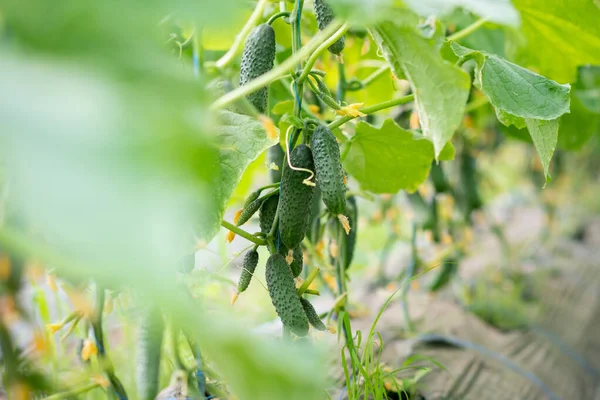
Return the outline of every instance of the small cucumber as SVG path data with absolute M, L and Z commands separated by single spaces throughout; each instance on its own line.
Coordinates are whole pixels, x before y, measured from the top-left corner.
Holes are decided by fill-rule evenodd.
M 261 232 L 266 234 L 270 232 L 276 213 L 278 205 L 279 199 L 279 195 L 274 195 L 265 200 L 260 208 L 259 213 L 259 223 Z
M 309 172 L 292 170 L 287 163 L 284 166 L 282 180 L 278 213 L 279 217 L 279 228 L 281 241 L 285 244 L 287 248 L 294 248 L 300 244 L 307 232 L 314 188 L 315 187 L 304 184 L 304 180 L 310 176 Z M 299 144 L 292 152 L 290 156 L 290 162 L 294 167 L 306 169 L 313 171 L 315 168 L 312 153 L 309 147 L 303 144 Z
M 250 283 L 255 270 L 258 264 L 259 259 L 259 255 L 256 249 L 251 249 L 245 254 L 243 262 L 243 269 L 238 282 L 237 292 L 240 293 L 244 292 L 248 287 Z
M 284 326 L 298 336 L 306 336 L 308 332 L 308 320 L 298 294 L 291 271 L 283 256 L 277 253 L 270 256 L 266 265 L 266 279 L 267 285 L 272 302 Z
M 432 292 L 438 291 L 444 287 L 449 283 L 451 279 L 456 273 L 458 269 L 458 259 L 455 257 L 449 257 L 448 259 L 444 260 L 443 265 L 441 270 L 430 285 L 429 290 Z
M 347 206 L 345 215 L 348 219 L 351 227 L 351 229 L 348 235 L 343 235 L 344 241 L 342 250 L 344 255 L 344 268 L 347 269 L 349 268 L 352 262 L 355 250 L 356 244 L 357 233 L 358 223 L 358 208 L 356 203 L 356 199 L 353 195 L 347 198 Z
M 314 9 L 317 22 L 319 30 L 325 29 L 331 22 L 335 17 L 332 10 L 327 3 L 323 0 L 314 0 Z M 345 36 L 343 36 L 328 48 L 331 53 L 339 56 L 344 49 L 345 45 Z
M 240 73 L 240 87 L 271 70 L 274 64 L 276 49 L 275 33 L 273 29 L 270 25 L 264 23 L 255 27 L 248 37 L 245 44 L 241 60 Z M 265 114 L 267 109 L 268 101 L 268 88 L 265 86 L 250 94 L 247 98 L 261 114 Z
M 300 298 L 304 311 L 311 326 L 320 331 L 324 331 L 327 329 L 326 327 L 319 317 L 316 311 L 310 302 L 304 298 Z
M 336 215 L 343 214 L 346 209 L 346 188 L 344 184 L 344 176 L 341 163 L 339 146 L 331 130 L 326 125 L 318 125 L 313 134 L 311 140 L 311 146 L 313 153 L 316 172 L 317 183 L 321 191 L 321 195 L 324 203 L 330 212 Z
M 249 203 L 251 204 L 247 205 L 249 206 L 244 207 L 236 223 L 237 226 L 240 226 L 244 224 L 257 212 L 264 202 L 264 198 L 259 198 Z
M 271 146 L 268 150 L 268 154 L 267 156 L 269 164 L 274 164 L 279 169 L 270 169 L 270 173 L 271 181 L 275 183 L 281 181 L 284 155 L 285 154 L 280 144 L 275 144 L 277 145 Z
M 433 161 L 430 174 L 431 180 L 435 189 L 436 193 L 442 193 L 449 192 L 451 189 L 450 185 L 446 177 L 443 169 L 441 165 L 437 161 Z
M 476 160 L 471 153 L 471 147 L 465 144 L 464 148 L 462 150 L 460 160 L 460 189 L 464 211 L 467 219 L 469 219 L 472 212 L 481 208 L 483 204 L 479 193 Z
M 163 320 L 159 310 L 154 307 L 148 307 L 144 312 L 139 329 L 136 372 L 136 379 L 138 394 L 138 398 L 145 400 L 153 400 L 158 393 L 160 362 L 162 344 L 164 328 Z

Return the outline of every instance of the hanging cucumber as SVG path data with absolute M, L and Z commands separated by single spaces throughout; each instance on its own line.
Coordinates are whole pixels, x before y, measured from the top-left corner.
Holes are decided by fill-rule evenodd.
M 300 244 L 307 232 L 314 187 L 304 183 L 305 179 L 309 178 L 311 174 L 305 171 L 299 171 L 291 169 L 287 163 L 283 168 L 283 172 L 279 205 L 278 209 L 280 238 L 287 248 L 294 248 Z M 312 153 L 309 147 L 303 144 L 299 144 L 292 152 L 290 156 L 290 163 L 296 168 L 300 168 L 312 171 L 315 169 Z
M 319 187 L 317 186 L 314 191 L 312 202 L 310 215 L 309 222 L 309 230 L 307 234 L 307 238 L 311 243 L 316 244 L 320 240 L 321 230 L 320 218 L 321 210 L 321 193 Z
M 242 56 L 240 70 L 240 87 L 271 70 L 273 67 L 276 51 L 275 33 L 272 27 L 266 23 L 258 26 L 251 32 L 246 41 Z M 260 113 L 266 114 L 268 102 L 268 88 L 265 86 L 252 93 L 247 96 L 248 99 Z
M 267 159 L 270 166 L 270 173 L 271 181 L 275 183 L 281 181 L 284 155 L 285 154 L 280 144 L 276 144 L 268 149 Z M 273 166 L 277 167 L 277 169 L 273 169 Z
M 347 269 L 349 268 L 352 262 L 355 250 L 356 244 L 358 220 L 358 208 L 356 203 L 356 199 L 353 195 L 347 198 L 347 206 L 345 216 L 348 218 L 351 229 L 347 235 L 343 235 L 343 245 L 341 250 L 344 257 L 344 268 Z
M 451 191 L 450 185 L 446 177 L 443 169 L 440 163 L 433 160 L 430 174 L 431 180 L 435 189 L 436 193 L 443 193 Z
M 305 336 L 308 331 L 308 320 L 298 294 L 291 271 L 283 256 L 279 254 L 272 254 L 268 260 L 266 266 L 266 279 L 267 285 L 272 302 L 284 326 L 298 336 Z
M 469 220 L 473 211 L 480 209 L 483 205 L 479 192 L 478 183 L 476 161 L 471 152 L 471 148 L 465 141 L 465 143 L 461 152 L 460 163 L 460 185 L 462 196 L 462 201 L 466 219 Z
M 316 311 L 310 302 L 306 298 L 301 298 L 301 303 L 308 320 L 311 326 L 320 331 L 324 331 L 327 329 L 326 327 L 319 317 Z
M 279 195 L 274 195 L 265 200 L 260 208 L 259 213 L 259 223 L 261 232 L 265 234 L 269 233 L 272 227 L 273 223 L 276 213 L 278 205 L 279 199 Z
M 256 248 L 250 250 L 245 254 L 243 262 L 243 269 L 238 282 L 237 293 L 242 293 L 247 289 L 249 285 L 255 270 L 258 264 L 259 259 L 259 255 Z
M 323 0 L 314 0 L 314 9 L 317 22 L 319 30 L 325 29 L 331 22 L 335 17 L 331 9 L 327 3 Z M 340 55 L 344 49 L 345 45 L 345 36 L 343 36 L 328 48 L 331 53 L 336 55 Z
M 322 200 L 330 212 L 336 215 L 345 213 L 346 207 L 346 188 L 344 182 L 344 177 L 341 163 L 339 146 L 332 132 L 327 126 L 320 124 L 315 129 L 311 139 L 311 146 L 313 153 L 316 172 L 317 183 L 321 191 Z
M 158 309 L 154 307 L 149 307 L 144 312 L 139 330 L 136 371 L 136 380 L 138 392 L 138 397 L 143 400 L 153 400 L 158 393 L 160 362 L 162 344 L 164 328 L 163 320 Z
M 238 227 L 246 223 L 259 209 L 262 205 L 265 200 L 264 198 L 257 198 L 249 203 L 248 205 L 243 208 L 241 213 L 238 218 L 235 222 Z

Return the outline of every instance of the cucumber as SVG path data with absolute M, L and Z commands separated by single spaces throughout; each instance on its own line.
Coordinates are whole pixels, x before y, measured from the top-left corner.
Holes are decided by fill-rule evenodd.
M 283 160 L 285 154 L 280 144 L 275 144 L 277 145 L 271 146 L 268 150 L 268 159 L 269 165 L 272 163 L 278 167 L 278 170 L 270 169 L 270 178 L 273 183 L 281 181 L 282 174 Z
M 443 169 L 441 165 L 433 160 L 430 174 L 431 180 L 435 189 L 436 193 L 442 193 L 449 192 L 451 189 L 450 185 L 446 177 Z
M 319 317 L 316 311 L 310 302 L 304 298 L 300 298 L 304 311 L 311 326 L 320 331 L 324 331 L 327 329 Z
M 472 155 L 470 145 L 469 147 L 466 143 L 462 150 L 460 160 L 460 184 L 462 196 L 462 201 L 466 219 L 469 220 L 473 211 L 480 209 L 483 205 L 478 188 L 478 183 L 476 161 Z
M 344 184 L 344 177 L 341 163 L 339 146 L 331 130 L 326 125 L 318 125 L 313 134 L 311 140 L 311 146 L 313 153 L 317 182 L 321 192 L 322 200 L 330 212 L 336 215 L 343 214 L 346 209 L 346 188 Z
M 236 223 L 237 226 L 240 226 L 246 223 L 259 209 L 262 205 L 265 200 L 264 198 L 259 198 L 249 203 L 251 204 L 247 205 L 249 206 L 244 207 Z
M 259 213 L 259 223 L 261 232 L 266 234 L 270 232 L 276 213 L 278 205 L 279 199 L 279 195 L 274 195 L 265 200 L 260 208 Z
M 139 329 L 136 371 L 136 379 L 138 393 L 138 397 L 143 400 L 153 400 L 156 396 L 158 392 L 161 351 L 163 338 L 164 326 L 163 320 L 159 310 L 154 307 L 148 307 L 144 312 Z
M 458 258 L 454 257 L 449 257 L 448 259 L 444 260 L 443 265 L 441 270 L 431 284 L 430 283 L 429 290 L 432 292 L 438 291 L 448 284 L 458 269 Z
M 292 263 L 289 266 L 295 279 L 297 277 L 301 274 L 303 267 L 303 255 L 302 248 L 299 244 L 298 246 L 294 248 L 292 253 L 293 259 Z M 281 244 L 278 253 L 282 255 L 285 259 L 287 257 L 289 250 L 284 244 Z M 286 261 L 287 263 L 287 258 Z
M 320 240 L 321 230 L 320 218 L 321 210 L 321 195 L 319 187 L 317 186 L 314 191 L 312 203 L 311 208 L 311 212 L 309 220 L 309 231 L 307 234 L 307 238 L 312 244 L 316 244 Z
M 277 253 L 270 256 L 266 265 L 266 279 L 267 285 L 272 302 L 284 326 L 298 336 L 306 336 L 308 332 L 308 320 L 299 297 L 297 291 L 291 271 L 283 256 Z
M 271 70 L 273 67 L 276 51 L 275 33 L 272 27 L 265 23 L 255 27 L 248 37 L 245 44 L 241 60 L 240 73 L 240 87 Z M 268 88 L 265 86 L 250 94 L 247 97 L 249 101 L 260 113 L 265 114 L 267 109 L 268 99 Z
M 324 0 L 314 0 L 314 9 L 317 22 L 319 30 L 325 29 L 331 22 L 335 17 L 331 9 Z M 339 56 L 344 49 L 345 45 L 345 36 L 343 36 L 328 48 L 331 53 Z
M 283 172 L 279 204 L 278 209 L 280 238 L 287 248 L 294 248 L 300 244 L 307 232 L 314 188 L 302 182 L 311 175 L 307 172 L 292 170 L 287 163 L 283 168 Z M 303 144 L 299 144 L 292 152 L 290 156 L 290 161 L 293 166 L 311 170 L 315 169 L 312 153 L 309 147 Z
M 358 208 L 356 203 L 356 199 L 353 195 L 347 198 L 347 206 L 345 215 L 348 219 L 351 227 L 351 229 L 348 235 L 343 235 L 343 245 L 341 250 L 344 257 L 344 268 L 347 269 L 349 268 L 352 262 L 355 250 L 356 245 L 358 218 Z
M 251 281 L 254 272 L 257 266 L 259 259 L 259 255 L 255 248 L 247 252 L 244 257 L 243 264 L 243 269 L 238 282 L 237 293 L 241 293 L 245 291 L 248 287 Z

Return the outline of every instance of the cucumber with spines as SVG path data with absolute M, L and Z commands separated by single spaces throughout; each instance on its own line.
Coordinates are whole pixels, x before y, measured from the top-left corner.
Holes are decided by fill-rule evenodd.
M 320 240 L 321 232 L 320 216 L 321 214 L 321 195 L 319 187 L 315 187 L 311 208 L 311 212 L 309 220 L 309 230 L 307 234 L 307 238 L 311 243 L 316 244 Z
M 283 172 L 279 204 L 278 209 L 280 238 L 287 248 L 294 248 L 300 244 L 307 232 L 313 195 L 314 187 L 303 183 L 310 175 L 307 171 L 292 170 L 286 162 L 283 168 Z M 315 168 L 312 153 L 309 147 L 301 143 L 291 152 L 290 159 L 291 164 L 295 167 L 314 171 Z
M 291 270 L 294 277 L 298 277 L 301 273 L 303 268 L 303 254 L 302 247 L 299 245 L 293 249 L 292 254 L 293 259 L 289 266 Z M 290 250 L 281 242 L 280 247 L 278 252 L 285 258 L 287 263 L 287 257 Z
M 269 257 L 266 266 L 266 282 L 272 302 L 284 326 L 298 336 L 305 336 L 308 332 L 308 320 L 298 294 L 290 268 L 281 254 L 275 253 Z
M 314 9 L 317 22 L 319 30 L 324 30 L 331 22 L 335 17 L 333 12 L 327 3 L 323 0 L 314 0 Z M 345 47 L 345 34 L 328 48 L 328 49 L 332 54 L 339 55 L 341 54 Z
M 325 125 L 319 124 L 314 131 L 311 140 L 311 144 L 316 172 L 317 184 L 320 188 L 322 199 L 328 210 L 332 213 L 336 215 L 345 213 L 346 207 L 346 187 L 344 183 L 344 176 L 340 156 L 340 149 L 335 137 L 329 128 Z
M 240 70 L 240 86 L 244 85 L 271 70 L 274 64 L 276 49 L 275 33 L 273 29 L 270 25 L 263 23 L 252 30 L 246 41 L 242 56 Z M 267 109 L 268 101 L 268 88 L 265 86 L 250 94 L 247 97 L 250 103 L 261 113 L 265 114 Z
M 243 209 L 236 223 L 237 226 L 240 226 L 246 223 L 259 209 L 262 205 L 265 200 L 264 198 L 259 198 L 249 203 L 250 204 Z
M 245 254 L 242 266 L 243 269 L 238 282 L 237 292 L 240 293 L 244 292 L 248 287 L 250 283 L 259 260 L 259 255 L 256 249 L 251 249 Z
M 159 381 L 160 361 L 164 328 L 164 323 L 159 310 L 156 307 L 152 306 L 144 310 L 144 312 L 139 329 L 138 340 L 136 372 L 136 379 L 138 394 L 138 398 L 145 400 L 153 400 L 156 396 L 158 392 Z
M 358 208 L 356 203 L 356 199 L 353 195 L 347 198 L 347 206 L 346 211 L 344 215 L 348 218 L 351 229 L 347 235 L 343 235 L 344 244 L 342 249 L 344 256 L 344 268 L 347 269 L 349 268 L 352 262 L 354 255 L 356 244 L 357 233 L 358 223 Z
M 273 195 L 266 199 L 261 206 L 259 212 L 259 222 L 260 228 L 262 233 L 267 234 L 269 233 L 272 227 L 275 217 L 278 205 L 279 199 L 279 195 Z
M 311 303 L 305 298 L 300 298 L 304 311 L 311 326 L 320 331 L 325 331 L 327 328 L 319 317 L 316 311 Z

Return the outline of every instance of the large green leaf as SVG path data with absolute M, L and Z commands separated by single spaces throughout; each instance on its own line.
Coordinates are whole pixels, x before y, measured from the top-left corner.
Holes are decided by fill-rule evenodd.
M 560 119 L 560 126 L 558 140 L 558 145 L 561 149 L 574 151 L 578 150 L 594 135 L 600 133 L 600 113 L 595 113 L 586 108 L 578 97 L 574 95 L 571 105 L 571 113 L 563 115 Z
M 482 17 L 486 17 L 491 21 L 502 24 L 513 25 L 519 25 L 519 14 L 515 9 L 509 0 L 404 0 L 404 2 L 421 15 L 425 16 L 434 15 L 443 16 L 449 13 L 454 9 L 458 7 L 464 8 Z
M 556 147 L 559 123 L 558 118 L 569 112 L 570 102 L 570 85 L 566 84 L 562 85 L 510 62 L 500 57 L 483 52 L 469 49 L 453 42 L 450 46 L 454 52 L 463 62 L 473 58 L 476 62 L 475 77 L 475 85 L 490 99 L 490 103 L 494 106 L 499 120 L 507 126 L 512 124 L 519 128 L 527 127 L 543 164 L 546 178 L 549 179 L 548 170 L 550 161 Z
M 415 191 L 424 181 L 428 176 L 434 156 L 434 149 L 430 140 L 420 134 L 403 129 L 391 119 L 386 119 L 380 129 L 362 121 L 356 125 L 356 132 L 348 144 L 347 154 L 344 160 L 344 167 L 359 183 L 361 188 L 376 193 L 395 193 L 400 190 Z M 440 160 L 448 160 L 454 158 L 454 148 L 449 142 L 440 154 Z
M 514 61 L 543 75 L 558 81 L 569 82 L 575 81 L 578 66 L 588 64 L 600 64 L 600 9 L 590 0 L 556 1 L 537 0 L 514 0 L 514 5 L 521 14 L 522 26 L 517 38 L 507 42 L 507 52 Z
M 434 145 L 436 157 L 438 156 L 461 122 L 470 87 L 470 81 L 468 75 L 459 68 L 443 60 L 436 48 L 415 30 L 416 20 L 409 12 L 394 17 L 394 22 L 388 21 L 378 24 L 370 30 L 372 36 L 396 75 L 405 76 L 408 80 L 415 95 L 415 101 L 421 125 L 425 136 L 431 139 Z
M 371 0 L 367 1 L 361 0 L 327 0 L 327 2 L 333 10 L 335 15 L 340 18 L 359 24 L 363 26 L 375 23 L 387 17 L 394 4 L 394 0 Z
M 223 111 L 220 115 L 219 122 L 216 127 L 219 150 L 218 162 L 221 170 L 212 184 L 212 189 L 214 196 L 214 201 L 218 208 L 217 212 L 211 216 L 210 221 L 203 221 L 198 227 L 197 233 L 201 239 L 208 241 L 212 239 L 218 231 L 227 204 L 244 171 L 250 163 L 256 159 L 268 148 L 278 142 L 278 137 L 271 139 L 267 136 L 262 123 L 251 117 L 227 111 Z
M 540 157 L 544 170 L 545 175 L 547 182 L 550 178 L 549 173 L 549 165 L 557 143 L 559 123 L 557 119 L 548 121 L 536 119 L 526 118 L 525 122 L 532 139 L 535 147 Z

